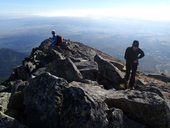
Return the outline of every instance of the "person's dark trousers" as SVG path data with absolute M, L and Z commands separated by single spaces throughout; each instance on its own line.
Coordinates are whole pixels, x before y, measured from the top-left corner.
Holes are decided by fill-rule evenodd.
M 130 63 L 126 62 L 126 71 L 125 80 L 128 81 L 129 80 L 129 76 L 130 78 L 129 87 L 129 88 L 133 88 L 133 87 L 135 83 L 135 77 L 137 69 L 138 64 L 136 63 Z M 131 76 L 132 77 L 130 77 L 130 72 L 132 69 Z
M 138 64 L 136 63 L 134 64 L 132 64 L 131 69 L 132 67 L 131 71 L 132 70 L 129 84 L 129 87 L 131 90 L 134 86 L 135 82 L 135 78 Z
M 131 67 L 131 64 L 127 62 L 126 63 L 126 69 L 125 80 L 128 81 L 129 79 Z

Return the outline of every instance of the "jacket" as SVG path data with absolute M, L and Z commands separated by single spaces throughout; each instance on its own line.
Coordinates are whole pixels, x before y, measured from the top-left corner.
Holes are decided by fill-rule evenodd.
M 125 52 L 125 53 L 124 57 L 127 63 L 132 63 L 136 60 L 137 62 L 139 58 L 140 59 L 144 57 L 145 55 L 143 51 L 139 48 L 135 51 L 134 52 L 133 47 L 128 47 Z
M 51 42 L 51 45 L 49 46 L 53 46 L 56 45 L 57 41 L 57 36 L 53 35 Z

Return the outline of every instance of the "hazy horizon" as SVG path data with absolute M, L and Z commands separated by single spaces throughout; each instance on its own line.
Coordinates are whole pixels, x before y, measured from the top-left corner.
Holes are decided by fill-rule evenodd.
M 33 16 L 54 17 L 61 16 L 80 17 L 101 18 L 126 18 L 140 20 L 161 21 L 170 21 L 169 13 L 170 11 L 170 1 L 166 0 L 162 1 L 163 0 L 144 0 L 140 1 L 132 0 L 109 0 L 105 1 L 101 0 L 70 0 L 72 1 L 65 0 L 59 1 L 61 0 L 47 0 L 49 1 L 43 0 L 31 0 L 27 1 L 19 0 L 4 0 L 6 1 L 1 1 L 1 9 L 0 16 L 18 17 Z
M 62 35 L 65 39 L 69 39 L 73 41 L 78 41 L 85 44 L 98 49 L 104 52 L 114 56 L 124 61 L 123 57 L 125 49 L 132 44 L 133 40 L 139 40 L 140 46 L 145 52 L 146 56 L 141 60 L 140 64 L 140 68 L 146 73 L 162 73 L 170 74 L 170 58 L 169 60 L 170 39 L 169 34 L 170 36 L 170 22 L 157 22 L 141 20 L 134 20 L 124 19 L 120 18 L 107 20 L 100 18 L 72 17 L 39 17 L 11 18 L 7 19 L 1 17 L 0 20 L 1 24 L 0 25 L 1 28 L 0 33 L 0 48 L 11 48 L 21 52 L 30 52 L 33 47 L 37 47 L 43 40 L 49 38 L 51 35 L 51 30 L 55 29 L 58 35 Z
M 38 46 L 43 40 L 51 36 L 51 30 L 55 29 L 57 33 L 68 39 L 81 42 L 107 53 L 115 56 L 122 60 L 126 47 L 131 46 L 132 41 L 136 39 L 140 41 L 140 47 L 144 49 L 146 56 L 141 62 L 141 69 L 146 72 L 151 72 L 155 71 L 160 72 L 168 72 L 170 75 L 170 61 L 169 57 L 170 41 L 170 19 L 169 15 L 170 9 L 170 0 L 145 0 L 141 1 L 133 0 L 80 0 L 59 0 L 31 0 L 27 1 L 21 0 L 5 0 L 0 3 L 1 7 L 0 16 L 0 48 L 11 48 L 23 52 L 30 52 L 31 48 Z

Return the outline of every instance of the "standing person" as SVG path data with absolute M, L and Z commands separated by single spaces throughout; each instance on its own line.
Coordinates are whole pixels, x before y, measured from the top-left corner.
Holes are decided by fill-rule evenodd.
M 127 87 L 127 83 L 129 79 L 129 77 L 130 77 L 129 86 L 130 90 L 131 89 L 134 87 L 135 81 L 135 77 L 137 69 L 138 63 L 138 59 L 140 59 L 144 57 L 144 53 L 139 47 L 139 41 L 135 40 L 134 39 L 132 46 L 127 48 L 125 52 L 124 59 L 125 57 L 126 63 L 126 73 L 125 77 L 126 85 Z M 130 76 L 130 72 L 131 72 L 131 76 Z

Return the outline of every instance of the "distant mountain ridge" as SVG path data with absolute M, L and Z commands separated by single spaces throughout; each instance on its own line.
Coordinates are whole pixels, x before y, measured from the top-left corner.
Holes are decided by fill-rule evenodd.
M 14 50 L 5 48 L 1 48 L 0 51 L 0 77 L 5 77 L 9 76 L 13 69 L 14 68 L 18 65 L 21 65 L 21 62 L 24 58 L 25 57 L 28 55 L 25 53 L 18 52 Z

